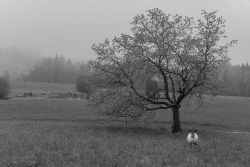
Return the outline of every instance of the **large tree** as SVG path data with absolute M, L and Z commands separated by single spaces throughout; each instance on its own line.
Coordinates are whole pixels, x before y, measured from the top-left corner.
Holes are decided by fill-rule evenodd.
M 108 104 L 108 100 L 113 100 L 109 108 L 118 104 L 125 104 L 122 101 L 126 102 L 126 112 L 130 112 L 135 113 L 131 110 L 140 109 L 140 112 L 136 112 L 135 116 L 140 115 L 148 111 L 157 110 L 164 110 L 171 109 L 173 114 L 173 120 L 172 131 L 173 133 L 181 131 L 181 127 L 179 115 L 179 109 L 183 100 L 191 94 L 209 93 L 208 90 L 214 90 L 218 84 L 218 73 L 220 66 L 229 60 L 227 56 L 228 50 L 236 41 L 234 40 L 227 43 L 223 40 L 225 37 L 225 20 L 221 17 L 217 17 L 215 12 L 210 13 L 202 11 L 202 19 L 195 20 L 191 17 L 184 17 L 177 15 L 166 14 L 159 9 L 153 9 L 144 14 L 138 15 L 133 18 L 131 32 L 130 34 L 122 34 L 111 41 L 107 39 L 102 43 L 93 45 L 92 48 L 98 57 L 91 61 L 93 76 L 95 76 L 97 83 L 102 84 L 105 88 L 106 95 L 101 99 Z M 145 86 L 148 80 L 153 78 L 159 82 L 158 86 L 159 96 L 148 96 L 145 90 Z M 111 109 L 112 113 L 118 109 Z

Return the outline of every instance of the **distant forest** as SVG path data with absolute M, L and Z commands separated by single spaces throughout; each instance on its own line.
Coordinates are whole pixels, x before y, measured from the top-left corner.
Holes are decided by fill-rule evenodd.
M 223 95 L 234 96 L 245 96 L 250 97 L 250 67 L 247 62 L 246 64 L 238 65 L 230 65 L 230 64 L 226 66 L 222 69 L 221 78 L 222 82 L 222 86 L 219 94 Z
M 4 49 L 0 49 L 0 74 L 10 75 L 13 78 L 20 76 L 27 81 L 39 82 L 58 83 L 71 83 L 75 84 L 78 78 L 81 76 L 89 74 L 89 68 L 87 63 L 76 62 L 72 62 L 71 59 L 66 58 L 63 56 L 46 57 L 42 57 L 39 52 L 34 49 L 30 48 L 23 50 L 16 48 L 8 48 Z M 248 63 L 240 65 L 234 65 L 228 64 L 224 66 L 221 70 L 221 86 L 219 90 L 218 94 L 222 95 L 231 96 L 245 96 L 250 97 L 250 67 Z
M 75 83 L 79 76 L 85 75 L 89 73 L 89 69 L 88 64 L 84 63 L 72 63 L 72 61 L 62 56 L 57 56 L 53 57 L 46 57 L 39 60 L 36 63 L 28 72 L 26 76 L 27 81 L 43 82 L 56 83 Z M 232 96 L 246 96 L 250 97 L 250 67 L 248 63 L 240 65 L 234 65 L 228 64 L 223 67 L 221 71 L 221 86 L 218 93 L 221 95 Z
M 27 81 L 43 82 L 56 83 L 76 83 L 77 78 L 82 75 L 86 75 L 88 72 L 88 65 L 83 63 L 72 63 L 71 59 L 66 59 L 65 57 L 56 55 L 58 56 L 52 57 L 46 57 L 39 60 L 36 63 L 31 70 L 29 70 L 25 77 Z

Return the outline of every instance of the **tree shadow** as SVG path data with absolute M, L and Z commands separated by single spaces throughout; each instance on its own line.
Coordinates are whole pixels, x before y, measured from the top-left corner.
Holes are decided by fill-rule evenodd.
M 0 118 L 0 120 L 9 121 L 24 121 L 47 122 L 59 122 L 78 123 L 82 124 L 86 128 L 98 133 L 106 132 L 119 135 L 134 136 L 140 135 L 143 136 L 166 136 L 176 138 L 180 137 L 181 139 L 187 135 L 189 129 L 197 129 L 199 134 L 205 136 L 210 133 L 217 129 L 230 129 L 230 127 L 226 125 L 211 123 L 204 123 L 192 121 L 182 121 L 182 132 L 177 133 L 173 134 L 170 129 L 172 122 L 170 121 L 153 121 L 145 122 L 141 121 L 137 122 L 130 122 L 126 126 L 124 120 L 110 119 L 88 119 L 80 118 L 76 119 L 54 118 L 28 118 L 22 117 L 24 118 Z
M 111 125 L 107 126 L 91 126 L 90 128 L 94 131 L 105 131 L 110 133 L 114 133 L 118 135 L 143 135 L 154 136 L 165 135 L 163 134 L 167 132 L 165 131 L 166 132 L 156 129 L 146 127 L 130 126 L 114 125 Z
M 98 125 L 92 126 L 87 127 L 95 132 L 100 133 L 101 133 L 105 131 L 106 132 L 114 134 L 120 136 L 118 135 L 127 136 L 136 136 L 153 137 L 157 137 L 164 136 L 176 138 L 183 138 L 183 137 L 185 133 L 182 132 L 178 133 L 175 134 L 171 133 L 170 129 L 168 129 L 161 127 L 146 127 L 142 125 L 138 126 L 131 126 L 121 125 L 117 125 L 113 124 L 115 125 L 106 125 L 102 126 Z

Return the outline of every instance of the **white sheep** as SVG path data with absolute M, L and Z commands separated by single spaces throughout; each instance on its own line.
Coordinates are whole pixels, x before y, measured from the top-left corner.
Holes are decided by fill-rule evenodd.
M 197 130 L 189 130 L 188 136 L 187 137 L 187 141 L 190 145 L 191 148 L 193 144 L 194 145 L 196 146 L 198 141 L 198 139 Z

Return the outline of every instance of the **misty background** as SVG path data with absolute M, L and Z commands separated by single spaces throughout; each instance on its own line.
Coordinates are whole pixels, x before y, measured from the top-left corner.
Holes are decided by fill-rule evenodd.
M 87 65 L 88 60 L 95 58 L 94 54 L 91 49 L 91 44 L 102 42 L 107 38 L 111 39 L 115 36 L 119 36 L 122 33 L 129 33 L 130 29 L 130 23 L 135 15 L 145 13 L 147 9 L 159 8 L 168 13 L 199 18 L 202 9 L 209 12 L 217 10 L 219 16 L 223 16 L 226 20 L 226 33 L 229 39 L 234 39 L 238 40 L 238 44 L 230 50 L 229 55 L 231 59 L 230 64 L 221 71 L 223 81 L 226 85 L 222 91 L 222 94 L 231 95 L 239 95 L 250 96 L 250 69 L 248 64 L 250 57 L 248 50 L 248 46 L 250 42 L 249 34 L 250 26 L 250 1 L 246 0 L 212 0 L 208 1 L 204 0 L 159 0 L 155 1 L 147 0 L 139 0 L 135 1 L 129 0 L 68 0 L 1 0 L 0 3 L 0 74 L 19 79 L 25 77 L 28 81 L 60 83 L 75 83 L 76 79 L 81 75 L 88 72 Z M 239 87 L 240 85 L 240 89 L 233 89 Z

